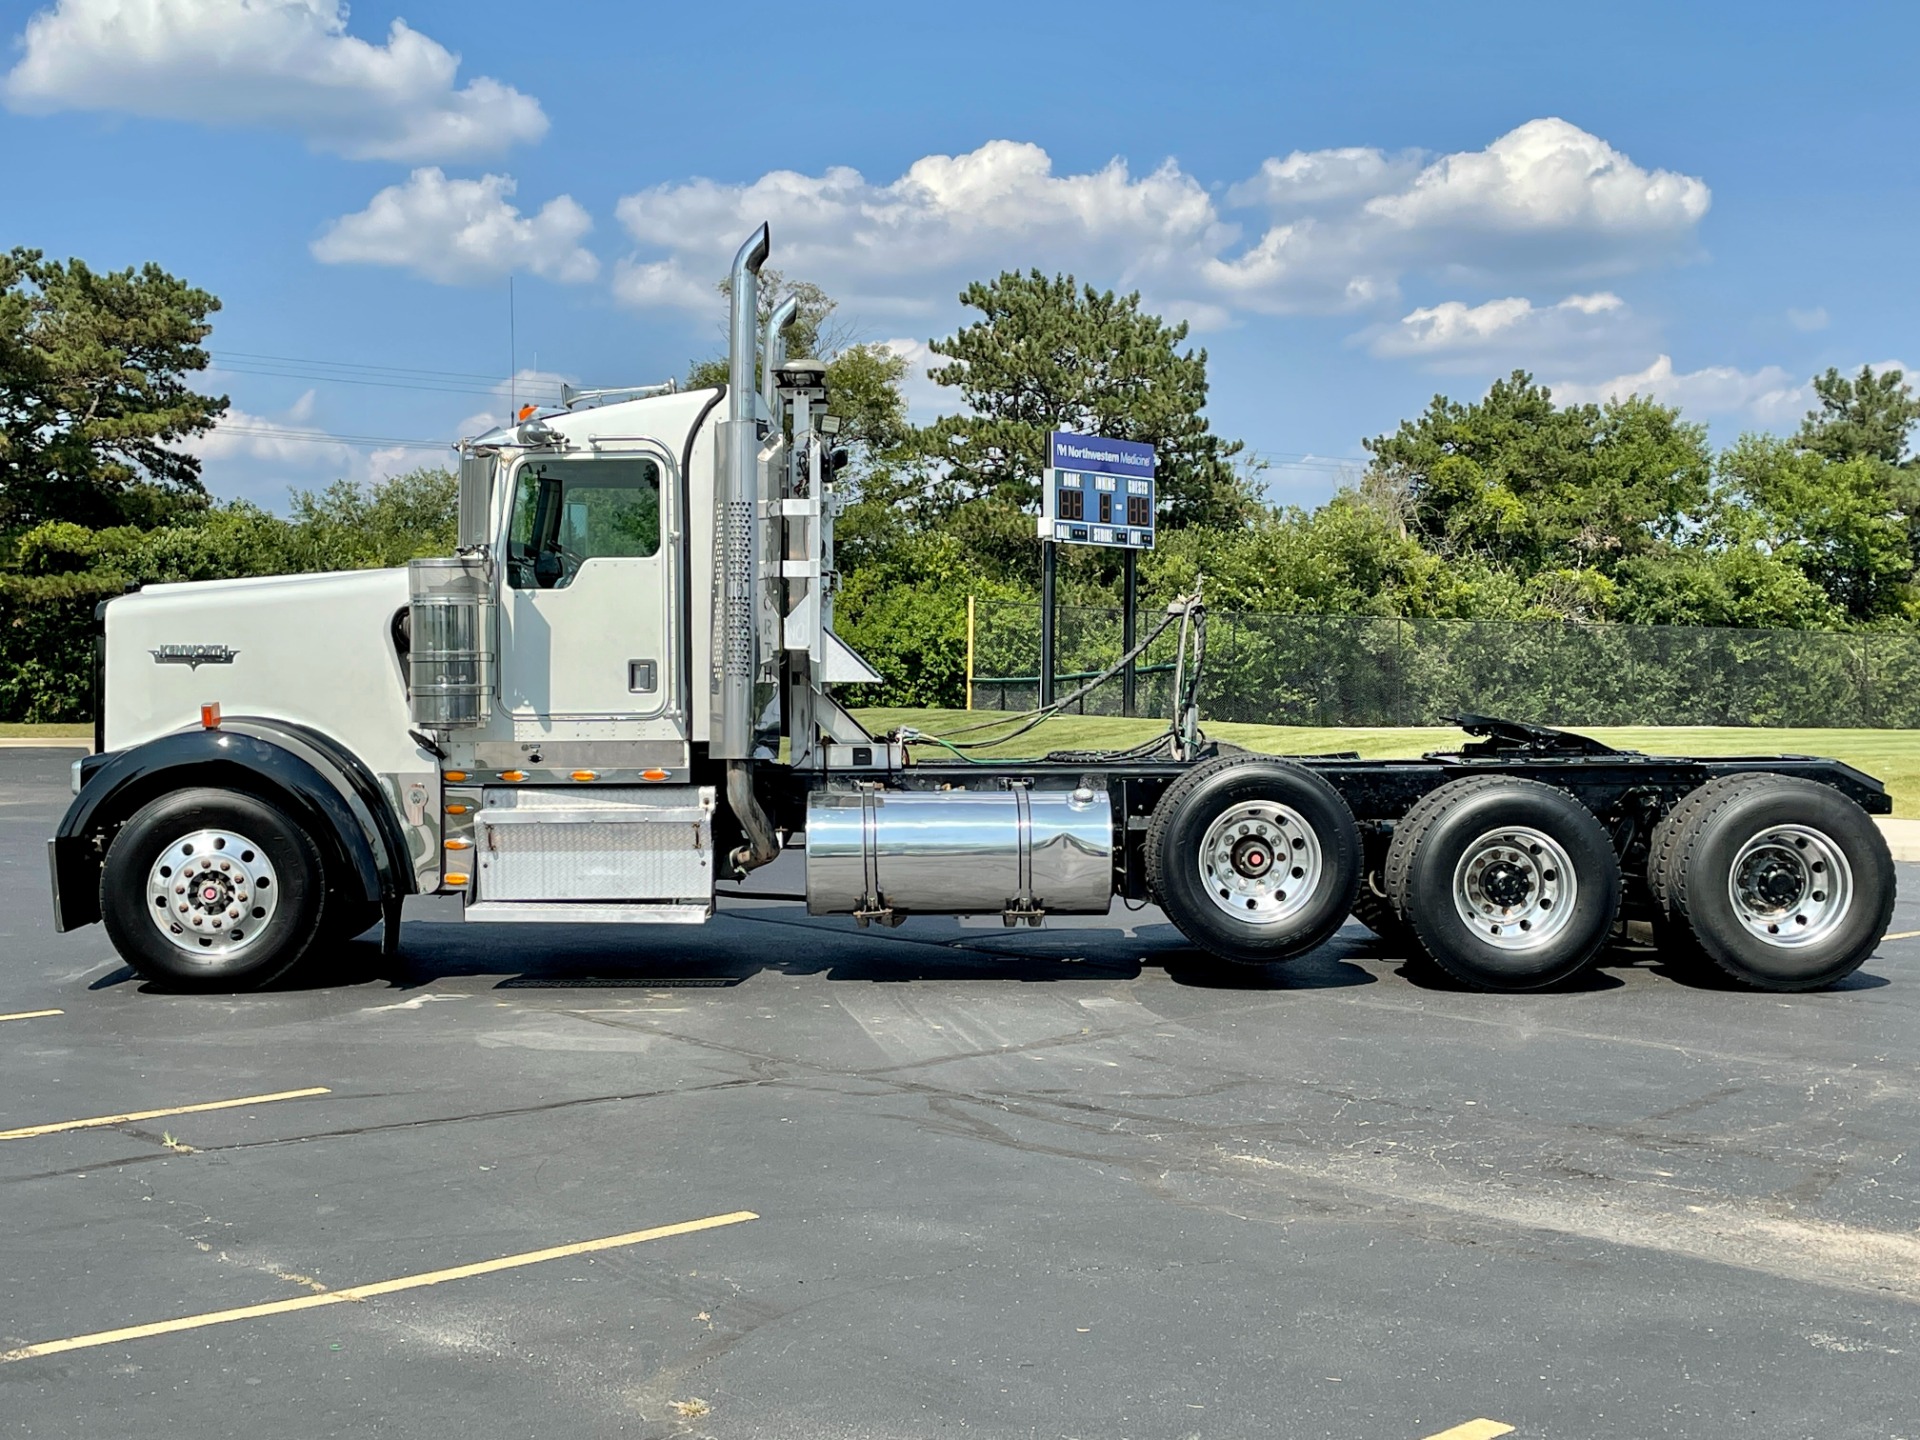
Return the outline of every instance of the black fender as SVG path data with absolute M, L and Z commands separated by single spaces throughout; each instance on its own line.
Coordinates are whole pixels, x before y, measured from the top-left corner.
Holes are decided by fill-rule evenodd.
M 195 785 L 240 789 L 283 805 L 310 827 L 352 896 L 374 903 L 390 902 L 415 889 L 403 828 L 387 797 L 363 762 L 335 741 L 308 727 L 284 721 L 236 717 L 215 728 L 178 732 L 83 762 L 83 784 L 50 842 L 56 928 L 62 932 L 99 920 L 99 872 L 113 834 L 138 808 L 165 793 Z

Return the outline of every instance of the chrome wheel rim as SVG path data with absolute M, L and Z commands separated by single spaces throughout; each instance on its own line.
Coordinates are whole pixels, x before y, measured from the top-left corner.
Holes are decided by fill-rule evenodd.
M 1209 826 L 1197 852 L 1200 881 L 1215 907 L 1245 924 L 1272 925 L 1290 920 L 1309 904 L 1323 880 L 1324 858 L 1316 832 L 1302 815 L 1287 805 L 1269 801 L 1245 801 L 1225 809 Z
M 1455 868 L 1452 890 L 1457 917 L 1483 942 L 1505 951 L 1526 951 L 1548 945 L 1570 925 L 1579 885 L 1568 852 L 1553 836 L 1531 827 L 1515 826 L 1486 831 L 1467 846 Z
M 279 902 L 279 879 L 263 848 L 244 836 L 224 830 L 202 830 L 176 839 L 165 848 L 150 869 L 147 891 L 148 914 L 162 935 L 179 950 L 205 960 L 231 958 L 254 946 L 268 929 Z
M 1772 826 L 1749 839 L 1736 855 L 1728 876 L 1729 899 L 1742 926 L 1763 943 L 1789 950 L 1815 944 L 1829 936 L 1845 919 L 1851 908 L 1854 890 L 1850 867 L 1840 846 L 1823 832 L 1800 825 Z

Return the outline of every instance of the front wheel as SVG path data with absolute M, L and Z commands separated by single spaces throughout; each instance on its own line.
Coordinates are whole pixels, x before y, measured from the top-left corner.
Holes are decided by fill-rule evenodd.
M 1320 946 L 1343 924 L 1353 904 L 1361 869 L 1361 839 L 1350 808 L 1326 781 L 1299 766 L 1257 755 L 1235 755 L 1200 766 L 1169 787 L 1156 806 L 1146 837 L 1147 873 L 1154 896 L 1185 936 L 1225 960 L 1259 965 L 1289 959 Z
M 321 854 L 311 835 L 295 820 L 269 802 L 244 793 L 200 787 L 165 795 L 147 804 L 123 826 L 110 847 L 101 874 L 101 914 L 110 939 L 122 958 L 143 976 L 174 989 L 238 989 L 260 988 L 285 974 L 308 952 L 320 927 L 325 884 Z
M 1452 781 L 1419 800 L 1396 827 L 1385 867 L 1386 896 L 1431 959 L 1459 982 L 1485 990 L 1510 991 L 1536 989 L 1567 979 L 1590 963 L 1609 938 L 1621 901 L 1622 877 L 1609 837 L 1592 813 L 1565 791 L 1537 782 L 1504 775 Z

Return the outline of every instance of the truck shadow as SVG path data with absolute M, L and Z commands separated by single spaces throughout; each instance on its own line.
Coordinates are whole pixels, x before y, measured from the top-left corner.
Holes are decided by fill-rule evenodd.
M 1473 993 L 1426 959 L 1406 956 L 1357 925 L 1349 925 L 1320 948 L 1286 963 L 1260 966 L 1236 965 L 1194 948 L 1176 928 L 1156 917 L 1129 929 L 1112 922 L 1010 931 L 946 917 L 915 917 L 898 929 L 859 929 L 849 920 L 807 917 L 798 907 L 771 906 L 749 911 L 729 909 L 703 927 L 556 925 L 528 928 L 479 926 L 452 920 L 410 920 L 404 925 L 398 955 L 381 955 L 378 930 L 314 956 L 271 990 L 281 993 L 379 985 L 405 993 L 456 978 L 495 979 L 495 988 L 565 990 L 731 988 L 766 973 L 873 984 L 970 981 L 1027 984 L 1111 984 L 1158 970 L 1177 985 L 1203 989 L 1278 993 L 1370 986 L 1389 976 L 1419 991 Z M 1629 983 L 1619 972 L 1642 969 L 1685 988 L 1750 993 L 1716 973 L 1673 962 L 1648 946 L 1627 944 L 1605 950 L 1597 964 L 1566 981 L 1530 994 L 1575 995 L 1617 991 Z M 91 991 L 137 982 L 144 991 L 161 990 L 123 966 L 90 982 Z M 1858 971 L 1822 994 L 1877 989 L 1890 983 L 1884 976 Z
M 1170 923 L 1149 923 L 1130 930 L 1091 927 L 1009 931 L 964 925 L 943 916 L 912 920 L 898 930 L 859 930 L 851 924 L 811 923 L 735 911 L 700 929 L 560 925 L 541 927 L 537 946 L 528 944 L 527 932 L 447 922 L 407 922 L 398 956 L 383 957 L 372 933 L 308 964 L 280 988 L 300 989 L 382 982 L 398 990 L 413 990 L 452 978 L 498 976 L 499 989 L 726 988 L 765 973 L 875 984 L 968 980 L 1028 984 L 1105 984 L 1161 969 L 1174 983 L 1201 988 L 1282 992 L 1375 984 L 1379 977 L 1344 958 L 1353 947 L 1340 938 L 1288 963 L 1268 966 L 1236 966 L 1194 949 Z

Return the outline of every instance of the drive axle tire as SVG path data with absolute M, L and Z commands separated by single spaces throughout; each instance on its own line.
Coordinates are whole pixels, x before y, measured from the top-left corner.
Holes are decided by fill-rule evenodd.
M 138 973 L 170 989 L 241 990 L 259 988 L 286 974 L 310 949 L 321 926 L 325 880 L 320 849 L 302 826 L 273 804 L 245 793 L 203 787 L 164 795 L 142 808 L 118 831 L 101 869 L 101 915 L 114 948 Z
M 1284 961 L 1316 948 L 1337 931 L 1351 911 L 1360 877 L 1362 850 L 1358 827 L 1346 802 L 1325 780 L 1298 766 L 1259 755 L 1233 755 L 1199 766 L 1170 786 L 1157 804 L 1146 835 L 1146 867 L 1153 896 L 1187 938 L 1223 959 L 1250 965 Z
M 1874 952 L 1890 921 L 1895 895 L 1895 871 L 1885 836 L 1858 805 L 1827 785 L 1795 777 L 1767 774 L 1745 777 L 1746 784 L 1709 783 L 1694 794 L 1714 791 L 1694 812 L 1675 840 L 1666 875 L 1673 917 L 1683 923 L 1702 956 L 1726 976 L 1755 989 L 1787 992 L 1826 988 L 1849 974 Z
M 1396 827 L 1385 866 L 1385 889 L 1397 915 L 1410 927 L 1428 957 L 1456 980 L 1487 991 L 1534 990 L 1566 979 L 1588 966 L 1608 940 L 1620 905 L 1622 884 L 1617 858 L 1606 832 L 1590 811 L 1566 792 L 1538 782 L 1507 776 L 1486 776 L 1451 782 L 1418 801 Z
M 1362 880 L 1357 890 L 1352 915 L 1396 953 L 1393 958 L 1409 958 L 1418 953 L 1419 945 L 1410 928 L 1401 921 L 1381 888 L 1376 888 L 1380 881 L 1379 872 L 1369 872 Z
M 1771 778 L 1763 774 L 1749 773 L 1715 778 L 1683 796 L 1656 825 L 1649 840 L 1646 874 L 1648 890 L 1653 903 L 1651 920 L 1657 952 L 1662 962 L 1680 974 L 1720 976 L 1723 972 L 1706 958 L 1675 902 L 1678 862 L 1700 820 L 1726 795 Z

